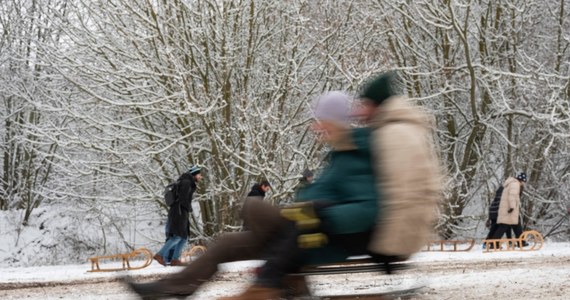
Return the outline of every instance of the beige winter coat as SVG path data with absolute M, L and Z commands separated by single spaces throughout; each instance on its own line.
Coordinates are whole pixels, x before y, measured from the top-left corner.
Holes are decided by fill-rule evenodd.
M 435 153 L 431 134 L 432 128 L 429 118 L 419 107 L 412 106 L 404 97 L 392 97 L 379 107 L 379 111 L 372 125 L 375 129 L 372 138 L 372 151 L 376 170 L 378 174 L 377 181 L 378 191 L 382 192 L 378 222 L 368 249 L 375 253 L 385 255 L 393 255 L 407 257 L 419 251 L 427 242 L 431 235 L 438 216 L 438 204 L 442 196 L 441 170 L 439 162 Z
M 522 184 L 520 181 L 513 177 L 509 177 L 503 184 L 503 192 L 501 196 L 498 213 L 497 224 L 501 224 L 514 225 L 518 224 L 519 220 L 520 206 L 520 196 Z M 512 208 L 513 210 L 510 214 L 508 211 Z

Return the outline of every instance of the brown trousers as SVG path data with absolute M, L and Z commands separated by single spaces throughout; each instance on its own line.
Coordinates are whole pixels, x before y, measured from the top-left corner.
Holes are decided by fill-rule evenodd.
M 182 293 L 190 293 L 194 291 L 202 284 L 208 281 L 218 271 L 218 264 L 236 261 L 258 259 L 262 259 L 261 255 L 272 238 L 284 230 L 289 223 L 289 221 L 281 216 L 279 208 L 262 201 L 261 197 L 249 197 L 245 199 L 242 211 L 242 216 L 246 230 L 241 232 L 226 233 L 219 237 L 219 239 L 210 245 L 205 253 L 179 272 L 168 276 L 158 281 L 161 287 L 169 292 Z

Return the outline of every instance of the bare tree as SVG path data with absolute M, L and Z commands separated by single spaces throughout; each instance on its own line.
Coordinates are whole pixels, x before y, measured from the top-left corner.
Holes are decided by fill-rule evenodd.
M 549 169 L 548 165 L 557 166 L 561 157 L 545 155 L 546 149 L 559 153 L 567 153 L 567 136 L 563 125 L 568 98 L 568 65 L 561 71 L 560 58 L 568 60 L 567 41 L 560 35 L 568 32 L 568 25 L 563 23 L 568 14 L 564 9 L 564 0 L 557 4 L 528 1 L 469 1 L 462 3 L 455 1 L 443 1 L 437 4 L 430 1 L 400 1 L 396 2 L 379 2 L 375 8 L 379 11 L 389 11 L 397 18 L 376 20 L 390 30 L 389 34 L 381 35 L 403 73 L 409 94 L 425 105 L 433 108 L 437 115 L 440 143 L 447 166 L 450 182 L 439 230 L 444 237 L 450 237 L 463 231 L 472 232 L 469 220 L 484 218 L 483 203 L 490 199 L 494 190 L 504 179 L 518 171 L 531 172 L 524 223 L 534 226 L 536 222 L 534 206 L 540 202 L 549 207 L 549 203 L 568 204 L 567 199 L 560 197 L 544 202 L 542 195 L 556 193 L 561 186 L 543 186 L 546 177 L 567 187 L 567 179 L 560 183 L 560 170 Z M 558 32 L 557 36 L 540 33 L 544 31 Z M 378 11 L 369 9 L 370 16 Z
M 313 144 L 313 137 L 307 131 L 309 105 L 315 95 L 326 89 L 341 88 L 349 82 L 338 64 L 347 64 L 347 58 L 340 56 L 350 45 L 342 26 L 344 18 L 333 7 L 330 14 L 339 19 L 328 19 L 325 29 L 303 14 L 311 13 L 311 4 L 300 2 L 292 5 L 278 2 L 236 1 L 77 1 L 67 16 L 57 19 L 58 26 L 65 29 L 66 49 L 46 48 L 51 64 L 73 87 L 59 105 L 66 108 L 67 117 L 72 120 L 69 147 L 60 150 L 70 159 L 61 163 L 73 165 L 81 173 L 73 195 L 93 208 L 125 201 L 136 201 L 137 214 L 153 218 L 145 212 L 156 211 L 162 204 L 162 187 L 186 170 L 191 163 L 205 165 L 205 181 L 198 191 L 201 218 L 194 227 L 207 237 L 240 225 L 236 212 L 240 202 L 255 181 L 268 177 L 273 187 L 272 202 L 287 201 L 302 169 L 317 166 L 321 149 Z M 77 155 L 87 159 L 78 164 Z M 89 193 L 83 193 L 87 187 L 93 188 Z
M 59 42 L 59 32 L 52 29 L 46 11 L 52 9 L 56 11 L 65 10 L 65 1 L 16 1 L 8 0 L 0 3 L 0 100 L 2 104 L 0 110 L 3 125 L 0 130 L 0 145 L 2 161 L 0 188 L 0 210 L 23 209 L 22 223 L 26 225 L 33 210 L 43 202 L 55 198 L 46 191 L 45 186 L 59 179 L 53 164 L 57 159 L 58 143 L 45 135 L 43 123 L 62 123 L 53 118 L 49 106 L 51 101 L 56 95 L 57 84 L 51 76 L 50 71 L 43 63 L 43 58 L 39 48 L 43 45 L 57 46 Z
M 43 204 L 65 209 L 78 220 L 99 231 L 98 236 L 80 237 L 82 249 L 131 247 L 161 240 L 161 230 L 145 231 L 164 222 L 163 187 L 195 163 L 204 166 L 205 181 L 200 185 L 193 229 L 199 239 L 241 228 L 237 212 L 243 197 L 255 181 L 267 177 L 274 187 L 269 202 L 289 201 L 301 170 L 318 167 L 326 150 L 319 147 L 308 130 L 310 101 L 323 90 L 342 89 L 356 93 L 359 86 L 373 74 L 390 69 L 400 70 L 402 88 L 413 100 L 433 111 L 437 126 L 437 145 L 448 173 L 442 217 L 438 226 L 441 236 L 475 235 L 494 191 L 505 178 L 523 170 L 531 175 L 524 195 L 524 225 L 550 232 L 567 213 L 569 131 L 569 33 L 567 1 L 480 0 L 408 1 L 342 1 L 117 0 L 9 0 L 0 2 L 0 93 L 2 180 L 0 184 L 0 209 L 23 209 L 27 221 L 34 207 Z

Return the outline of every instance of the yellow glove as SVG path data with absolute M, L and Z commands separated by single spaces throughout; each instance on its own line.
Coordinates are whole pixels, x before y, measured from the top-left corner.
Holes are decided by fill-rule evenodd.
M 281 209 L 281 215 L 285 218 L 295 222 L 298 229 L 302 230 L 315 229 L 320 225 L 320 221 L 316 215 L 314 211 L 313 205 L 309 202 L 306 202 L 297 204 Z
M 297 242 L 300 248 L 305 248 L 303 249 L 312 248 L 318 248 L 323 246 L 327 244 L 328 243 L 328 239 L 326 235 L 322 233 L 315 233 L 311 234 L 304 234 L 299 236 L 297 240 Z
M 319 228 L 321 221 L 317 216 L 312 202 L 303 202 L 294 204 L 291 206 L 281 209 L 281 215 L 286 218 L 296 223 L 296 227 L 301 231 L 308 231 Z M 316 233 L 309 233 L 298 235 L 297 242 L 300 248 L 318 248 L 328 244 L 328 239 L 326 235 L 317 231 Z

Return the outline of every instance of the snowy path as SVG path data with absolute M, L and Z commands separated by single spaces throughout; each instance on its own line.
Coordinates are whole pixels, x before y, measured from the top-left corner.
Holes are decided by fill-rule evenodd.
M 319 276 L 310 278 L 311 287 L 317 295 L 356 293 L 367 293 L 392 289 L 422 281 L 427 287 L 419 299 L 561 299 L 570 299 L 570 244 L 556 244 L 536 252 L 518 252 L 482 254 L 480 249 L 465 253 L 422 253 L 415 258 L 417 269 L 408 270 L 399 275 L 387 277 L 369 273 L 361 274 Z M 67 279 L 56 271 L 51 281 L 40 272 L 17 273 L 16 269 L 3 270 L 13 275 L 0 275 L 0 299 L 135 299 L 123 285 L 117 282 L 117 273 L 103 274 L 84 273 L 79 276 L 73 274 L 73 269 L 70 265 L 67 270 L 70 274 Z M 192 299 L 204 300 L 237 293 L 246 286 L 251 278 L 248 270 L 256 264 L 240 264 L 226 269 L 212 282 L 204 286 Z M 165 273 L 176 271 L 176 268 L 163 268 L 153 265 L 149 268 L 131 273 L 142 281 L 160 277 Z

